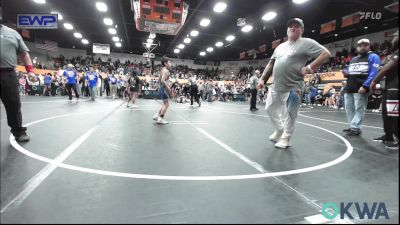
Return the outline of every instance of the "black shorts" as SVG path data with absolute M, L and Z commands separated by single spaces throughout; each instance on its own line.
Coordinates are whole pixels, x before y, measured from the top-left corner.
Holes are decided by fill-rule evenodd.
M 138 88 L 130 87 L 129 91 L 130 89 L 130 92 L 138 92 Z

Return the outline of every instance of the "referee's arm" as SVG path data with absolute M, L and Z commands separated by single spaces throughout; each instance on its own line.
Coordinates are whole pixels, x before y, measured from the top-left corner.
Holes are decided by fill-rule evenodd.
M 20 55 L 22 61 L 28 74 L 29 78 L 33 80 L 35 83 L 37 80 L 37 79 L 34 73 L 34 71 L 31 59 L 29 53 L 27 51 L 23 51 Z

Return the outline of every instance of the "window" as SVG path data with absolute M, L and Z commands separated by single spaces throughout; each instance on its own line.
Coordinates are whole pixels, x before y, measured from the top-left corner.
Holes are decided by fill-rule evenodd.
M 179 8 L 180 6 L 180 2 L 175 2 L 174 5 L 175 8 Z
M 180 20 L 182 18 L 182 14 L 180 13 L 173 13 L 172 18 L 178 20 Z
M 156 4 L 163 4 L 163 0 L 156 0 Z
M 151 9 L 149 8 L 142 8 L 142 14 L 146 15 L 150 15 L 151 13 Z
M 168 6 L 168 2 L 169 4 L 168 0 L 165 0 L 164 3 L 165 6 Z
M 170 14 L 170 9 L 165 7 L 157 6 L 154 7 L 154 12 L 162 14 Z

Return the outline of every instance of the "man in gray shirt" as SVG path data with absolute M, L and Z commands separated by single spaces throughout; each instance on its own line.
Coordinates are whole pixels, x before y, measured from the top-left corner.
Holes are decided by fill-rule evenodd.
M 19 85 L 15 69 L 17 62 L 17 54 L 20 56 L 25 66 L 25 68 L 29 75 L 30 80 L 36 82 L 37 79 L 34 73 L 32 62 L 28 53 L 29 50 L 26 46 L 21 36 L 14 30 L 0 23 L 0 45 L 1 49 L 0 66 L 0 79 L 1 99 L 5 107 L 7 116 L 8 124 L 11 128 L 11 132 L 18 142 L 26 142 L 30 140 L 29 136 L 26 133 L 27 128 L 22 126 L 22 120 L 21 105 L 19 93 Z
M 251 96 L 250 103 L 250 110 L 253 111 L 258 110 L 258 108 L 256 108 L 257 90 L 257 83 L 258 85 L 260 75 L 261 75 L 259 70 L 256 70 L 253 75 L 254 76 L 251 76 L 249 80 Z
M 295 18 L 288 21 L 287 26 L 287 31 L 288 41 L 283 43 L 276 48 L 268 64 L 265 69 L 257 87 L 262 88 L 271 75 L 273 76 L 273 83 L 269 88 L 266 105 L 266 113 L 270 116 L 272 123 L 275 127 L 275 132 L 268 138 L 272 141 L 277 142 L 274 147 L 281 148 L 286 148 L 290 146 L 290 139 L 293 134 L 298 111 L 301 101 L 301 93 L 304 83 L 304 75 L 311 73 L 319 66 L 327 61 L 332 54 L 324 47 L 312 39 L 302 37 L 304 30 L 304 23 L 300 18 Z M 306 62 L 315 58 L 315 60 L 307 66 L 305 66 Z

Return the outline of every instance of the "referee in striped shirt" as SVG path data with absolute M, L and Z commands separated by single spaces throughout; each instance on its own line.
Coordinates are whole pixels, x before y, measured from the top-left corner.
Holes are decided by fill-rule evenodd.
M 36 81 L 37 79 L 35 75 L 31 59 L 28 53 L 29 49 L 28 49 L 19 33 L 12 29 L 0 23 L 0 45 L 1 49 L 0 66 L 0 78 L 1 100 L 5 106 L 8 124 L 11 128 L 11 132 L 18 142 L 26 142 L 30 140 L 30 138 L 26 133 L 27 128 L 22 126 L 22 122 L 21 103 L 19 93 L 19 85 L 15 69 L 17 62 L 17 56 L 18 54 L 21 58 L 29 75 L 29 79 L 32 81 Z

